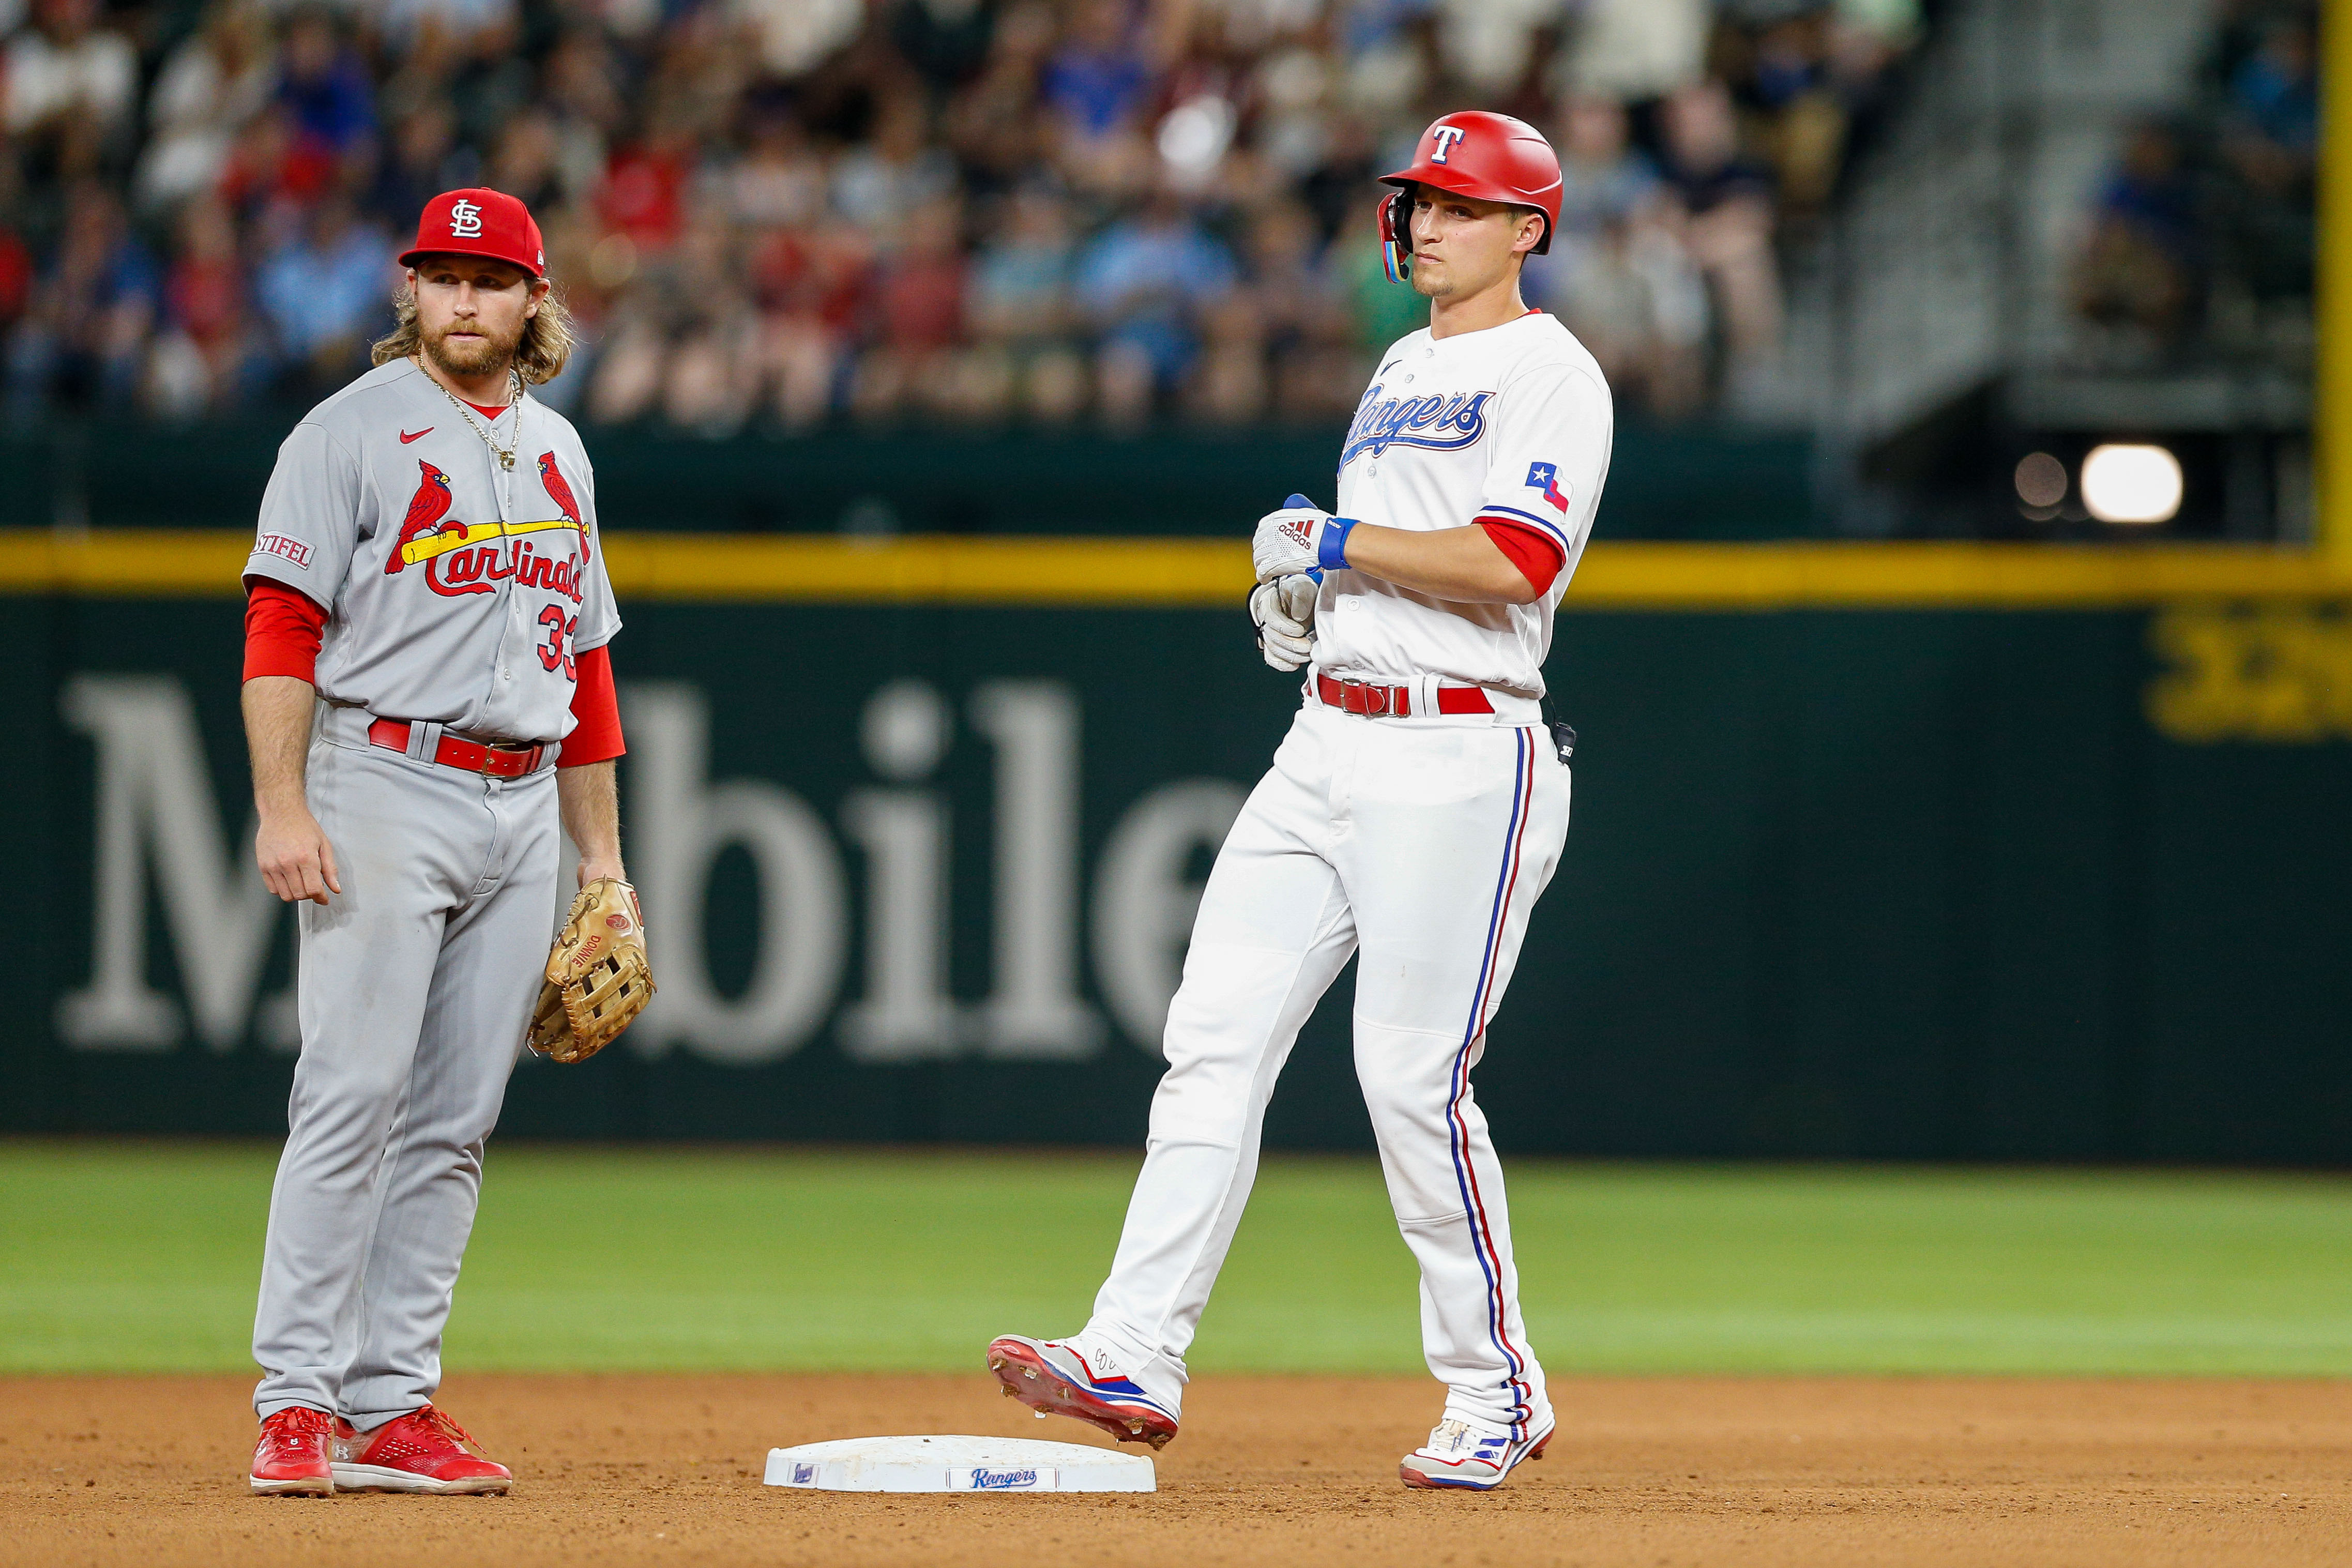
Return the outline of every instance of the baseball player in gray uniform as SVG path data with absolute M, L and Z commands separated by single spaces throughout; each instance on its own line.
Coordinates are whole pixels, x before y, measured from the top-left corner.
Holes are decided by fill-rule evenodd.
M 561 371 L 571 348 L 565 316 L 550 292 L 540 231 L 520 200 L 485 189 L 439 195 L 423 212 L 394 333 L 375 346 L 376 368 L 310 412 L 280 447 L 245 579 L 249 591 L 244 706 L 259 817 L 256 858 L 271 890 L 299 905 L 299 1007 L 301 1043 L 289 1104 L 289 1134 L 273 1187 L 254 1339 L 261 1433 L 249 1481 L 257 1494 L 326 1495 L 341 1489 L 449 1494 L 506 1491 L 512 1479 L 434 1405 L 442 1332 L 477 1206 L 483 1150 L 526 1033 L 557 908 L 562 827 L 581 850 L 581 882 L 621 875 L 614 760 L 622 749 L 606 646 L 620 627 L 596 530 L 592 473 L 572 426 L 526 392 Z

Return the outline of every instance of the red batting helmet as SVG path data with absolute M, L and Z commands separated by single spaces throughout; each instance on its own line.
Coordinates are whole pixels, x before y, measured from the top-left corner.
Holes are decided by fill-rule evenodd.
M 1544 214 L 1545 225 L 1533 254 L 1546 254 L 1559 216 L 1562 195 L 1561 168 L 1554 150 L 1539 131 L 1516 118 L 1481 110 L 1446 114 L 1423 131 L 1410 167 L 1381 177 L 1382 183 L 1403 187 L 1381 202 L 1381 225 L 1384 256 L 1391 278 L 1402 280 L 1410 273 L 1412 186 L 1422 183 L 1469 197 L 1535 208 Z
M 433 254 L 470 256 L 502 261 L 521 268 L 536 279 L 544 276 L 546 267 L 541 233 L 522 201 L 513 195 L 484 188 L 468 188 L 443 193 L 427 203 L 420 216 L 415 246 L 397 258 L 403 267 L 414 266 L 420 257 Z

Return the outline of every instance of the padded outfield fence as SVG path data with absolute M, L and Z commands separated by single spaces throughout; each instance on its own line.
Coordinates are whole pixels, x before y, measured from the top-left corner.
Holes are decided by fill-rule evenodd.
M 1560 1153 L 2342 1162 L 2352 1154 L 2352 1062 L 2345 1053 L 2352 859 L 2339 820 L 2352 784 L 2352 584 L 2311 556 L 2257 549 L 1638 543 L 1602 535 L 1565 605 L 1549 674 L 1582 739 L 1570 842 L 1480 1072 L 1502 1145 Z M 616 514 L 608 546 L 629 626 L 614 647 L 631 744 L 623 785 L 632 868 L 645 886 L 663 994 L 626 1046 L 578 1071 L 528 1065 L 516 1079 L 506 1131 L 552 1135 L 1134 1143 L 1159 1065 L 1152 1042 L 1207 855 L 1279 737 L 1297 688 L 1259 664 L 1239 610 L 1246 552 L 1219 539 L 631 531 Z M 291 923 L 247 871 L 248 804 L 236 719 L 239 535 L 207 528 L 0 532 L 0 623 L 18 660 L 5 785 L 20 806 L 19 880 L 47 901 L 20 938 L 37 990 L 6 1040 L 5 1129 L 262 1132 L 283 1125 Z M 1369 1138 L 1346 1061 L 1344 978 L 1304 1038 L 1268 1125 L 1276 1145 L 1360 1147 Z

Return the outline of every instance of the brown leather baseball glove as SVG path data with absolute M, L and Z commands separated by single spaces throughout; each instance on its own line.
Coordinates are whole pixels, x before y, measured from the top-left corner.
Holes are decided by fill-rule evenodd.
M 585 1061 L 616 1039 L 640 1013 L 655 992 L 645 946 L 643 921 L 635 887 L 615 878 L 601 878 L 586 885 L 574 900 L 563 929 L 555 940 L 528 1038 L 531 1049 L 562 1063 Z

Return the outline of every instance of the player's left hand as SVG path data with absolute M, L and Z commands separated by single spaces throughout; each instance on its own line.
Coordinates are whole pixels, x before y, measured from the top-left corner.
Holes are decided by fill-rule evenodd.
M 1339 517 L 1310 505 L 1303 495 L 1293 495 L 1284 508 L 1265 515 L 1257 525 L 1253 543 L 1255 575 L 1261 583 L 1298 573 L 1312 574 L 1318 580 L 1322 571 L 1346 569 L 1345 543 L 1348 534 L 1356 525 L 1355 519 Z
M 575 898 L 545 966 L 543 984 L 526 1038 L 531 1050 L 564 1064 L 585 1061 L 618 1037 L 642 1010 L 655 992 L 645 946 L 644 925 L 635 887 L 608 876 L 591 882 Z
M 1249 597 L 1249 609 L 1258 634 L 1258 644 L 1267 664 L 1279 671 L 1296 671 L 1311 658 L 1314 643 L 1313 622 L 1319 585 L 1309 574 L 1298 573 L 1257 585 Z

